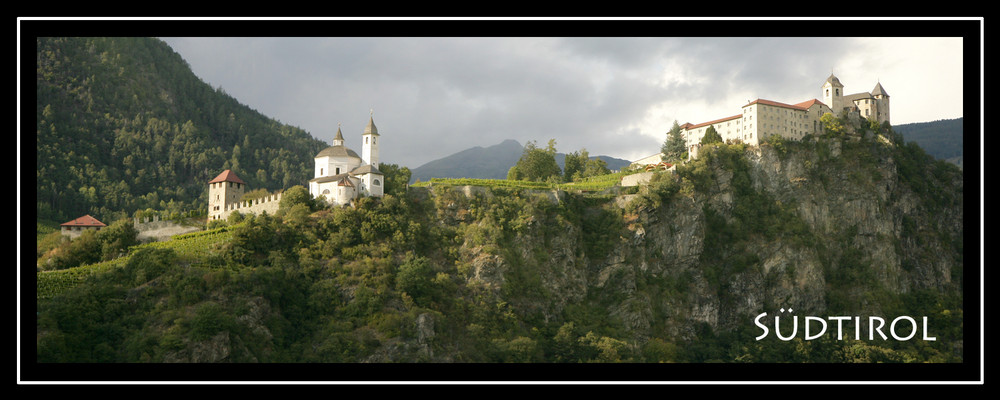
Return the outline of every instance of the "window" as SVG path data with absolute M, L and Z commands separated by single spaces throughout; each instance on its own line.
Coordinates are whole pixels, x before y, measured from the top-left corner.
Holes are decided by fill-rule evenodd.
M 378 179 L 374 179 L 376 180 L 373 180 L 373 185 L 376 186 L 380 186 L 380 181 Z
M 324 172 L 324 169 L 322 168 L 320 168 L 320 174 L 318 175 L 323 176 Z

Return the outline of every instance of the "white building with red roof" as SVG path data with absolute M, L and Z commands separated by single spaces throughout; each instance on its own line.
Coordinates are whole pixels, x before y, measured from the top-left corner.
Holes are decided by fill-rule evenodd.
M 107 225 L 89 215 L 86 215 L 60 225 L 62 235 L 72 238 L 79 237 L 84 232 L 89 230 L 98 231 Z
M 709 127 L 713 127 L 719 134 L 724 142 L 740 142 L 756 146 L 772 135 L 778 135 L 786 139 L 799 140 L 807 135 L 823 133 L 823 127 L 819 119 L 826 113 L 832 113 L 839 116 L 842 111 L 855 112 L 864 117 L 882 122 L 889 122 L 889 97 L 879 82 L 871 93 L 863 93 L 844 95 L 843 86 L 835 76 L 831 75 L 822 86 L 824 101 L 813 99 L 794 104 L 789 104 L 763 99 L 754 100 L 743 106 L 740 114 L 697 124 L 686 123 L 681 126 L 681 132 L 689 152 L 689 157 L 696 157 L 700 142 Z

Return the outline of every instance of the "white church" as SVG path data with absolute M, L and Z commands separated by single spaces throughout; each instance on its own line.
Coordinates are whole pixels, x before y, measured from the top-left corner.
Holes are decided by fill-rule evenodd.
M 315 157 L 315 178 L 309 181 L 309 192 L 314 198 L 321 199 L 332 205 L 344 205 L 361 196 L 383 197 L 384 191 L 384 175 L 378 170 L 379 163 L 378 158 L 379 134 L 371 117 L 362 134 L 362 150 L 360 156 L 354 151 L 344 145 L 344 138 L 339 126 L 331 146 L 319 152 Z

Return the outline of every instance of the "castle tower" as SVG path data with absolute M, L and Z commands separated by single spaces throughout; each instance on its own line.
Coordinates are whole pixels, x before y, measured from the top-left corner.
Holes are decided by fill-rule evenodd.
M 373 122 L 373 117 L 369 117 L 371 118 L 362 135 L 363 140 L 362 155 L 362 165 L 370 165 L 376 169 L 379 167 L 378 157 L 378 145 L 377 141 L 379 137 L 378 131 Z
M 823 102 L 830 107 L 834 114 L 836 115 L 840 113 L 844 107 L 843 96 L 843 86 L 837 77 L 831 74 L 822 87 L 823 91 Z
M 209 220 L 225 219 L 228 215 L 229 211 L 227 209 L 230 204 L 237 204 L 243 196 L 246 184 L 231 170 L 226 170 L 209 182 L 209 208 L 208 210 Z
M 889 105 L 889 96 L 879 82 L 871 93 L 875 99 L 877 108 L 876 119 L 879 122 L 890 122 Z

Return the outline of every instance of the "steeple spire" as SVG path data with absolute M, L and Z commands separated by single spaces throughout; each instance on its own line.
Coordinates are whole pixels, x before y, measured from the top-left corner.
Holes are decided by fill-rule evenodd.
M 342 134 L 340 126 L 341 125 L 338 121 L 338 127 L 335 138 L 333 139 L 332 144 L 334 146 L 343 146 L 344 142 L 344 138 Z
M 379 136 L 377 129 L 373 121 L 373 117 L 371 116 L 370 115 L 370 120 L 368 124 L 364 130 L 363 135 L 369 135 Z

